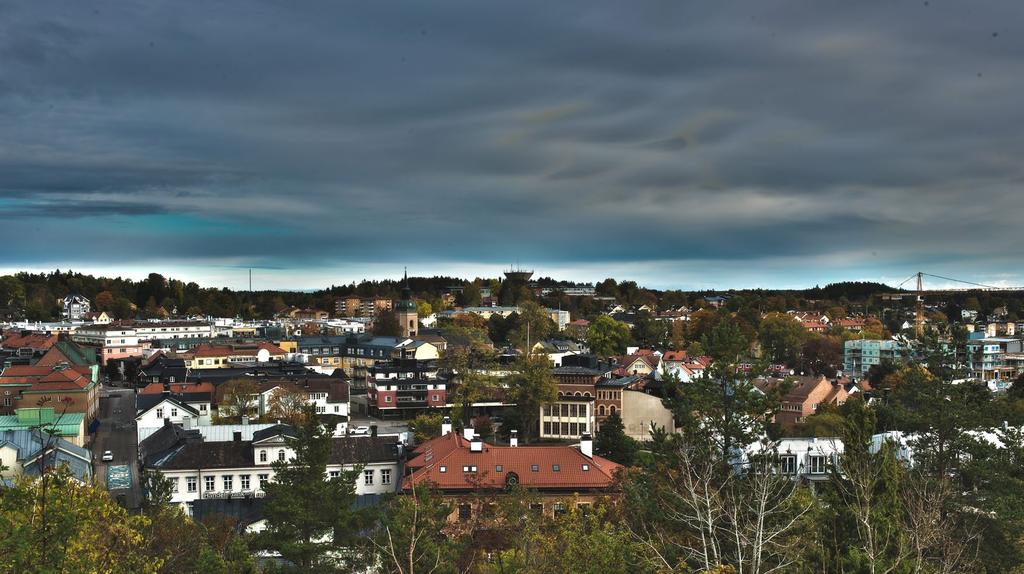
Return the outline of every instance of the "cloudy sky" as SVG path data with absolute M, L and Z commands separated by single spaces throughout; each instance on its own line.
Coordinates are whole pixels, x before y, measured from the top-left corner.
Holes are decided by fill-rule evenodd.
M 0 0 L 0 270 L 72 268 L 95 273 L 140 275 L 154 270 L 208 285 L 242 287 L 252 266 L 258 287 L 310 288 L 402 273 L 494 276 L 515 261 L 552 277 L 592 281 L 611 276 L 661 288 L 798 287 L 854 278 L 898 282 L 919 270 L 1003 286 L 1024 284 L 1019 242 L 1024 194 L 1024 2 L 990 0 L 569 2 L 393 1 L 16 1 Z

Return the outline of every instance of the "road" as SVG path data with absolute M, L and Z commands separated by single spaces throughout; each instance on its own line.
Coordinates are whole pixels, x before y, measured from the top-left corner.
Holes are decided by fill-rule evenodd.
M 101 423 L 93 442 L 94 466 L 95 475 L 101 484 L 106 487 L 108 467 L 113 465 L 126 466 L 130 469 L 132 486 L 130 489 L 114 489 L 111 494 L 129 508 L 138 508 L 141 503 L 141 492 L 138 473 L 137 457 L 138 449 L 135 422 L 135 395 L 133 389 L 116 388 L 104 386 L 101 392 L 100 405 L 100 417 Z M 102 453 L 107 450 L 112 451 L 113 461 L 104 463 L 101 459 Z

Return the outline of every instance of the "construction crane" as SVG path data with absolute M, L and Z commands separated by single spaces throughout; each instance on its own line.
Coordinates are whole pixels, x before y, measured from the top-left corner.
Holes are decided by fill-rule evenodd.
M 916 279 L 916 302 L 915 325 L 915 337 L 922 338 L 924 331 L 924 299 L 923 276 L 927 276 L 939 279 L 963 284 L 987 290 L 1000 290 L 1011 291 L 1024 290 L 1024 288 L 1018 287 L 1000 287 L 936 275 L 919 271 L 898 284 L 896 288 L 900 289 L 908 282 Z M 951 289 L 946 290 L 932 290 L 935 291 L 951 291 Z

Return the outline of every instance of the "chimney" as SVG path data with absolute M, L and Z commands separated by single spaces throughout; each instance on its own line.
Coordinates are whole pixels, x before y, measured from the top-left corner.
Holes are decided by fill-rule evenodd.
M 474 437 L 475 433 L 474 429 L 470 426 L 470 427 L 464 429 L 463 434 L 464 434 L 464 438 L 471 441 Z
M 166 397 L 170 395 L 170 387 L 169 383 L 165 382 L 163 384 L 162 396 Z
M 474 435 L 470 440 L 470 452 L 482 452 L 483 448 L 483 444 L 482 439 L 479 435 Z
M 441 435 L 443 436 L 448 434 L 452 432 L 452 423 L 450 417 L 446 416 L 442 419 L 441 431 Z
M 580 450 L 583 455 L 589 458 L 593 458 L 593 441 L 591 436 L 589 433 L 585 433 L 581 436 L 580 443 Z
M 240 431 L 234 431 L 233 434 L 233 441 L 236 442 L 241 442 L 242 440 L 242 432 Z
M 518 431 L 514 429 L 512 429 L 510 435 L 510 446 L 513 447 L 518 447 Z
M 242 415 L 241 419 L 241 423 L 244 427 L 245 426 L 249 425 L 249 417 L 246 415 Z
M 378 428 L 376 424 L 372 424 L 374 425 L 370 425 L 370 429 L 371 437 L 377 438 Z

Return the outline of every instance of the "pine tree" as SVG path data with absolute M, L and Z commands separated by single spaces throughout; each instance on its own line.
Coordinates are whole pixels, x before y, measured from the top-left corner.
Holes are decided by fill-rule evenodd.
M 303 571 L 331 572 L 345 570 L 344 554 L 341 550 L 354 543 L 360 517 L 352 511 L 355 494 L 355 481 L 361 472 L 361 468 L 344 471 L 338 477 L 328 478 L 326 468 L 331 454 L 332 434 L 316 420 L 315 406 L 309 405 L 306 409 L 303 425 L 296 427 L 296 437 L 288 439 L 288 446 L 295 452 L 294 459 L 273 462 L 274 479 L 265 486 L 266 498 L 264 513 L 267 523 L 267 530 L 261 533 L 255 542 L 259 548 L 276 551 Z

